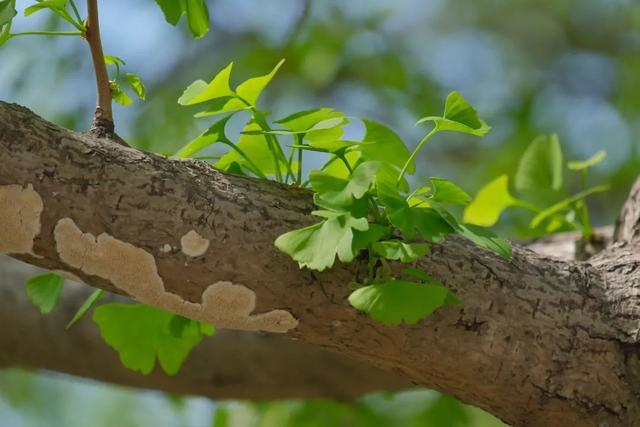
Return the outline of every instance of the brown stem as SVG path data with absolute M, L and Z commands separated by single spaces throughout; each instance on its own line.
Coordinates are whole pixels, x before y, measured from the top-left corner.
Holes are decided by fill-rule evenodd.
M 96 77 L 97 91 L 97 104 L 92 125 L 91 132 L 100 136 L 112 136 L 114 130 L 114 126 L 112 110 L 112 100 L 110 84 L 101 41 L 99 24 L 97 0 L 87 0 L 88 16 L 86 26 L 86 39 L 89 45 Z

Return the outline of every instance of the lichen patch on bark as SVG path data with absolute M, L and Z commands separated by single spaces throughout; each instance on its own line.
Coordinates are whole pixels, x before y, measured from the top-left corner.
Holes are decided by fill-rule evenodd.
M 43 201 L 39 194 L 34 190 L 30 183 L 26 188 L 19 185 L 8 185 L 0 186 L 0 252 L 16 254 L 29 254 L 34 255 L 33 248 L 34 241 L 41 229 L 40 216 L 43 210 Z
M 187 233 L 181 238 L 181 249 L 184 254 L 191 257 L 196 257 L 201 256 L 205 253 L 208 248 L 210 243 L 209 240 L 203 237 L 194 230 L 192 230 Z
M 245 286 L 222 281 L 214 283 L 205 290 L 202 296 L 202 303 L 195 303 L 185 300 L 178 295 L 166 291 L 162 280 L 158 273 L 155 258 L 147 251 L 103 233 L 96 237 L 89 233 L 83 233 L 71 218 L 62 218 L 56 225 L 54 233 L 58 254 L 63 262 L 88 274 L 98 276 L 111 281 L 115 286 L 141 302 L 223 328 L 243 330 L 277 332 L 283 333 L 297 326 L 297 320 L 287 310 L 274 310 L 259 314 L 251 314 L 256 305 L 255 292 Z

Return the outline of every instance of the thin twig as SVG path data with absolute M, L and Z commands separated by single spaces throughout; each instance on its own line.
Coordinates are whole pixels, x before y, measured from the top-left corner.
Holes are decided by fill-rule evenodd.
M 112 98 L 109 79 L 103 52 L 100 34 L 97 0 L 87 0 L 87 4 L 88 16 L 86 24 L 86 31 L 85 36 L 90 48 L 96 78 L 97 90 L 97 104 L 92 126 L 91 132 L 100 136 L 112 136 L 114 131 L 114 126 L 112 108 Z

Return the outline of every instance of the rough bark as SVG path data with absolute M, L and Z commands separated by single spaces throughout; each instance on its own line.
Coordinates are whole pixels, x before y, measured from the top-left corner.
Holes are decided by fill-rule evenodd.
M 126 369 L 119 360 L 116 352 L 105 344 L 99 335 L 99 331 L 88 315 L 67 331 L 65 327 L 92 289 L 86 286 L 67 282 L 59 306 L 50 314 L 43 316 L 28 299 L 22 285 L 27 277 L 42 271 L 16 260 L 0 255 L 0 324 L 12 326 L 0 329 L 0 367 L 18 366 L 27 368 L 51 370 L 132 387 L 157 389 L 176 394 L 200 395 L 216 399 L 246 399 L 319 398 L 352 399 L 368 392 L 383 390 L 398 390 L 410 388 L 412 384 L 362 361 L 358 361 L 279 335 L 243 331 L 221 330 L 213 336 L 205 339 L 190 355 L 177 375 L 169 377 L 157 369 L 148 377 Z M 108 300 L 126 302 L 130 298 L 112 295 Z
M 51 314 L 43 316 L 28 299 L 23 284 L 29 276 L 40 274 L 43 270 L 0 254 L 0 324 L 12 326 L 0 329 L 0 367 L 21 367 L 56 371 L 132 387 L 157 389 L 176 394 L 200 395 L 216 399 L 265 399 L 322 397 L 351 400 L 368 392 L 402 390 L 412 387 L 411 383 L 393 374 L 374 367 L 362 360 L 354 360 L 326 350 L 278 335 L 242 331 L 222 330 L 207 339 L 193 351 L 177 375 L 170 377 L 157 370 L 149 376 L 140 375 L 125 368 L 119 361 L 116 352 L 109 348 L 100 337 L 98 328 L 89 319 L 88 315 L 69 331 L 64 328 L 92 289 L 75 282 L 67 282 L 59 305 Z M 530 247 L 558 256 L 572 256 L 567 250 L 576 238 L 572 232 L 532 243 Z M 110 295 L 108 301 L 130 302 L 127 297 Z
M 286 334 L 304 342 L 330 350 L 347 357 L 359 357 L 408 381 L 449 393 L 468 403 L 482 407 L 515 426 L 640 426 L 640 371 L 638 329 L 640 322 L 640 252 L 637 241 L 620 235 L 622 240 L 587 262 L 574 262 L 539 254 L 516 246 L 511 260 L 504 260 L 457 237 L 448 238 L 418 264 L 454 290 L 463 302 L 461 306 L 445 308 L 416 325 L 386 327 L 355 311 L 346 302 L 348 282 L 363 275 L 364 262 L 341 265 L 320 274 L 303 270 L 273 247 L 273 241 L 282 232 L 314 222 L 310 193 L 273 183 L 219 173 L 201 162 L 173 160 L 143 153 L 54 126 L 20 107 L 0 103 L 0 185 L 31 185 L 42 198 L 41 228 L 33 244 L 33 254 L 12 254 L 18 258 L 45 268 L 69 270 L 91 285 L 125 294 L 121 286 L 71 267 L 59 257 L 53 232 L 59 220 L 69 217 L 80 230 L 97 236 L 104 233 L 152 254 L 165 289 L 178 298 L 198 303 L 211 283 L 226 281 L 247 286 L 257 297 L 256 314 L 276 309 L 289 311 L 299 323 Z M 177 251 L 162 252 L 164 245 L 179 247 L 179 239 L 192 229 L 211 242 L 205 255 L 192 259 Z M 632 218 L 622 224 L 638 223 Z M 129 294 L 139 290 L 127 287 Z

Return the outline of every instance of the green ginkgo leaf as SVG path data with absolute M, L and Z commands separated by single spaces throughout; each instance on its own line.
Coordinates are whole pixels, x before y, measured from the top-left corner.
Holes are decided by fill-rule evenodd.
M 182 105 L 193 105 L 209 101 L 214 99 L 221 98 L 233 97 L 235 94 L 230 87 L 230 79 L 233 63 L 231 63 L 222 70 L 208 83 L 202 80 L 198 80 L 192 83 L 183 93 L 177 102 Z
M 442 218 L 439 213 L 430 207 L 412 206 L 407 202 L 407 198 L 400 193 L 397 187 L 389 182 L 384 173 L 378 173 L 376 180 L 376 187 L 379 199 L 384 206 L 387 217 L 391 223 L 401 231 L 406 238 L 412 239 L 418 234 L 427 240 L 437 242 L 441 240 L 445 235 L 453 233 L 454 229 Z
M 483 136 L 491 130 L 491 127 L 478 116 L 477 112 L 471 104 L 458 92 L 454 91 L 448 95 L 445 104 L 445 110 L 442 117 L 434 116 L 425 117 L 416 122 L 419 124 L 429 121 L 433 122 L 439 131 L 452 131 L 465 133 L 477 136 Z
M 169 23 L 176 26 L 184 12 L 183 7 L 183 2 L 178 0 L 156 0 L 156 2 L 160 7 L 163 13 L 165 18 Z
M 495 225 L 503 211 L 507 208 L 518 204 L 518 200 L 511 196 L 508 186 L 508 175 L 502 175 L 485 185 L 478 193 L 473 201 L 466 207 L 463 217 L 463 222 L 486 227 Z
M 268 84 L 269 84 L 277 72 L 285 62 L 283 58 L 272 70 L 271 72 L 265 75 L 248 79 L 236 87 L 236 94 L 243 99 L 242 100 L 253 106 L 256 106 L 259 97 Z
M 247 132 L 262 129 L 256 122 L 252 121 L 245 126 L 245 128 L 237 143 L 233 144 L 233 149 L 220 158 L 214 165 L 221 170 L 227 170 L 234 162 L 258 176 L 275 175 L 277 168 L 277 164 L 275 160 L 268 141 L 265 135 L 259 134 L 251 134 Z M 277 151 L 277 155 L 281 164 L 285 164 L 288 160 Z
M 351 262 L 358 253 L 358 248 L 354 246 L 354 231 L 365 232 L 369 231 L 369 224 L 366 218 L 355 218 L 348 212 L 314 211 L 314 215 L 325 217 L 325 220 L 307 227 L 291 231 L 280 236 L 275 243 L 277 248 L 291 256 L 300 266 L 315 270 L 322 271 L 334 265 L 336 257 L 343 262 Z M 359 239 L 365 239 L 362 235 Z M 375 229 L 374 234 L 379 232 Z
M 123 364 L 129 369 L 140 372 L 146 375 L 152 371 L 157 358 L 163 370 L 169 375 L 175 375 L 192 349 L 201 341 L 204 335 L 212 335 L 213 329 L 209 326 L 202 328 L 198 322 L 192 321 L 185 325 L 179 337 L 175 336 L 171 329 L 171 324 L 174 314 L 141 304 L 104 304 L 94 310 L 93 319 L 99 326 L 101 335 L 107 344 L 117 351 Z
M 320 109 L 307 110 L 294 113 L 281 119 L 275 120 L 275 122 L 281 125 L 288 130 L 295 133 L 305 133 L 316 126 L 320 123 L 325 123 L 322 128 L 327 128 L 334 127 L 344 121 L 344 114 L 329 108 L 318 108 Z M 327 126 L 328 121 L 337 119 L 339 121 L 332 126 Z
M 132 89 L 138 98 L 145 101 L 146 95 L 146 89 L 140 77 L 132 73 L 127 72 L 126 75 L 127 81 L 129 85 Z
M 58 304 L 64 283 L 64 278 L 54 273 L 44 273 L 28 278 L 26 282 L 27 295 L 30 301 L 40 309 L 41 313 L 46 314 L 52 311 L 54 307 Z
M 369 191 L 375 180 L 380 164 L 379 162 L 363 162 L 356 168 L 348 179 L 345 179 L 333 176 L 321 170 L 312 171 L 309 175 L 309 180 L 314 190 L 317 192 L 316 203 L 323 207 L 339 208 L 351 205 L 355 199 L 360 199 Z
M 358 310 L 368 313 L 374 319 L 389 325 L 397 325 L 401 323 L 414 324 L 426 317 L 442 306 L 459 303 L 458 298 L 448 289 L 438 282 L 434 280 L 427 284 L 401 280 L 389 280 L 384 282 L 362 287 L 354 291 L 349 297 L 350 304 Z
M 470 203 L 472 199 L 464 190 L 452 182 L 442 178 L 430 177 L 431 185 L 420 188 L 413 192 L 409 200 L 410 205 L 415 206 L 431 206 L 433 203 L 447 205 L 466 205 Z
M 200 38 L 207 34 L 210 29 L 210 20 L 208 8 L 204 0 L 156 0 L 162 11 L 167 22 L 173 25 L 177 25 L 181 17 L 186 13 L 188 26 L 191 33 L 194 38 Z
M 177 157 L 186 158 L 191 157 L 198 152 L 218 142 L 230 144 L 231 142 L 227 137 L 225 133 L 225 127 L 231 116 L 229 115 L 218 121 L 201 134 L 198 137 L 191 141 L 179 150 L 175 155 Z
M 15 0 L 2 0 L 0 3 L 0 30 L 5 25 L 12 21 L 12 20 L 17 14 L 15 7 Z
M 133 100 L 131 98 L 127 93 L 123 91 L 121 87 L 117 82 L 111 81 L 110 84 L 111 93 L 112 97 L 115 102 L 124 106 L 128 106 L 128 105 L 132 104 Z
M 529 145 L 519 161 L 518 168 L 514 180 L 514 187 L 519 191 L 524 193 L 537 192 L 542 192 L 552 190 L 557 191 L 562 188 L 563 180 L 563 155 L 557 135 L 548 136 L 544 135 L 538 137 Z
M 424 256 L 428 251 L 428 245 L 425 243 L 406 243 L 400 240 L 391 240 L 387 241 L 380 241 L 372 244 L 372 248 L 376 253 L 386 259 L 393 260 L 398 260 L 404 263 L 410 263 Z
M 67 5 L 67 0 L 44 0 L 40 1 L 34 5 L 27 7 L 24 12 L 24 15 L 27 16 L 44 9 L 49 9 L 55 13 L 64 13 Z
M 380 123 L 372 120 L 362 119 L 362 121 L 365 126 L 365 135 L 362 140 L 362 143 L 355 147 L 361 154 L 364 160 L 385 162 L 398 167 L 403 167 L 409 158 L 411 154 L 401 138 L 392 130 Z M 412 161 L 407 170 L 411 173 L 416 169 Z
M 455 217 L 442 206 L 437 205 L 433 207 L 447 223 L 460 235 L 480 246 L 492 251 L 499 255 L 505 259 L 510 259 L 512 254 L 512 246 L 508 241 L 499 237 L 491 231 L 485 228 L 471 224 L 460 224 Z
M 204 0 L 180 0 L 184 5 L 184 10 L 187 16 L 188 26 L 194 38 L 201 38 L 209 32 L 210 26 L 210 20 L 208 8 Z

